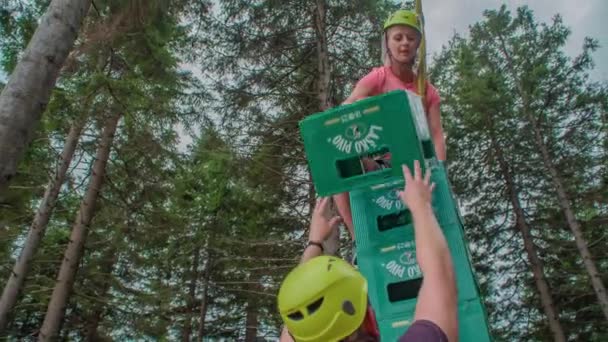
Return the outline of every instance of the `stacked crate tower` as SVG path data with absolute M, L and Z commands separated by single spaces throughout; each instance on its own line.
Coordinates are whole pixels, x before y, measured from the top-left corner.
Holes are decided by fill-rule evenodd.
M 421 161 L 423 172 L 430 167 L 432 180 L 436 185 L 433 195 L 432 205 L 451 252 L 457 280 L 458 298 L 459 333 L 461 341 L 491 341 L 486 314 L 471 264 L 463 229 L 463 222 L 449 184 L 444 164 L 436 159 L 420 97 L 414 93 L 403 91 L 394 91 L 310 116 L 300 122 L 300 128 L 315 189 L 321 197 L 349 191 L 356 241 L 357 262 L 359 269 L 368 280 L 370 301 L 376 316 L 383 341 L 396 341 L 407 329 L 413 321 L 417 296 L 423 277 L 416 261 L 414 232 L 410 213 L 396 194 L 404 185 L 401 164 L 407 164 L 412 170 L 415 159 Z M 366 173 L 364 164 L 374 159 L 385 159 L 376 165 L 376 171 Z

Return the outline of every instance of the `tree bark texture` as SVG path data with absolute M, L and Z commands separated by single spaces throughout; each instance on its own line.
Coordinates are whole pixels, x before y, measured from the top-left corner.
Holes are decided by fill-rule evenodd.
M 318 63 L 316 89 L 319 111 L 324 111 L 332 106 L 329 99 L 330 73 L 330 62 L 327 42 L 326 9 L 325 0 L 316 0 L 316 5 L 313 11 L 313 21 L 316 37 L 317 57 Z M 335 229 L 323 243 L 325 254 L 332 255 L 337 255 L 340 247 L 339 230 Z M 315 193 L 312 183 L 311 177 L 310 203 L 311 215 L 315 205 Z M 328 219 L 338 214 L 333 204 L 330 211 Z
M 196 306 L 196 290 L 199 274 L 198 270 L 199 266 L 199 258 L 200 250 L 196 247 L 193 254 L 193 260 L 191 272 L 188 287 L 188 293 L 187 304 L 186 319 L 183 326 L 182 331 L 182 341 L 187 342 L 191 341 L 192 329 L 192 321 L 194 313 Z
M 105 176 L 106 166 L 114 136 L 121 115 L 115 115 L 107 120 L 103 130 L 93 166 L 90 181 L 73 226 L 69 241 L 59 273 L 44 320 L 39 337 L 39 341 L 52 341 L 58 336 L 65 312 L 69 295 L 72 289 L 75 277 L 84 249 L 88 228 L 94 215 L 96 201 Z
M 91 0 L 53 0 L 44 14 L 21 59 L 12 73 L 6 85 L 0 94 L 0 195 L 4 192 L 9 182 L 16 172 L 17 166 L 23 155 L 43 112 L 46 107 L 60 71 L 77 37 L 78 32 L 91 4 Z
M 86 322 L 86 330 L 85 341 L 90 342 L 94 342 L 102 340 L 102 338 L 99 334 L 98 328 L 106 309 L 106 304 L 99 304 L 93 308 L 93 312 Z M 119 258 L 119 254 L 113 244 L 112 246 L 105 255 L 104 259 L 104 263 L 102 266 L 102 273 L 110 275 L 113 273 L 116 264 Z M 102 285 L 101 291 L 97 294 L 99 298 L 105 298 L 111 287 L 111 276 L 109 276 Z
M 539 293 L 542 307 L 547 319 L 555 341 L 560 342 L 565 342 L 566 338 L 561 324 L 559 320 L 559 316 L 552 297 L 551 291 L 545 276 L 543 262 L 539 257 L 531 235 L 529 223 L 526 220 L 524 211 L 520 204 L 519 195 L 507 162 L 502 154 L 502 150 L 492 136 L 492 145 L 500 167 L 503 178 L 506 184 L 508 195 L 516 217 L 516 227 L 520 231 L 524 243 L 524 247 L 533 275 L 534 280 Z
M 203 285 L 201 299 L 199 315 L 198 337 L 198 341 L 202 342 L 205 334 L 205 325 L 206 317 L 208 309 L 208 291 L 209 285 L 213 264 L 213 258 L 211 250 L 207 248 L 208 254 L 206 263 L 205 270 L 203 274 Z
M 86 119 L 79 119 L 73 123 L 66 138 L 57 169 L 54 176 L 50 179 L 41 202 L 32 223 L 27 237 L 22 250 L 15 264 L 4 289 L 0 302 L 0 333 L 5 331 L 9 314 L 15 304 L 24 284 L 26 276 L 29 271 L 31 262 L 38 248 L 43 237 L 52 212 L 54 209 L 58 195 L 63 184 L 72 159 Z
M 528 117 L 533 126 L 535 139 L 537 146 L 540 150 L 544 166 L 548 170 L 558 198 L 559 205 L 566 219 L 567 223 L 575 238 L 576 246 L 583 260 L 587 272 L 591 279 L 591 283 L 599 302 L 600 306 L 607 321 L 608 321 L 608 297 L 605 286 L 588 247 L 588 244 L 583 234 L 580 224 L 576 218 L 561 178 L 551 159 L 548 148 L 544 142 L 538 121 L 534 119 L 529 112 Z

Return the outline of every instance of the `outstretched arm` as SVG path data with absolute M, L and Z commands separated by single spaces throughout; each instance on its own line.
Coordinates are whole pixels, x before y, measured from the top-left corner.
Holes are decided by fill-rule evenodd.
M 327 215 L 329 206 L 330 198 L 326 197 L 318 199 L 312 214 L 309 231 L 309 235 L 308 239 L 309 243 L 305 248 L 301 260 L 301 264 L 323 253 L 322 247 L 318 246 L 321 244 L 327 239 L 331 232 L 341 221 L 340 216 L 336 216 L 330 219 L 327 219 Z
M 349 197 L 348 193 L 341 193 L 333 196 L 333 198 L 338 212 L 343 219 L 346 226 L 353 241 L 355 239 L 353 222 L 352 221 L 352 214 L 351 210 Z M 369 96 L 371 92 L 371 88 L 367 86 L 361 84 L 357 84 L 357 85 L 351 94 L 342 104 L 350 104 Z
M 326 217 L 330 199 L 326 197 L 317 200 L 311 219 L 308 240 L 316 244 L 309 244 L 305 248 L 301 258 L 300 263 L 303 263 L 323 253 L 322 248 L 316 245 L 318 243 L 320 244 L 327 239 L 333 229 L 335 229 L 341 220 L 339 216 L 334 217 L 328 220 Z M 294 341 L 285 327 L 284 326 L 280 338 L 280 342 L 292 342 Z
M 404 191 L 399 194 L 401 198 L 411 211 L 414 224 L 417 260 L 423 275 L 423 282 L 419 292 L 415 315 L 415 320 L 427 320 L 436 324 L 447 336 L 449 341 L 457 341 L 458 336 L 457 309 L 457 291 L 453 266 L 451 257 L 447 242 L 440 228 L 432 209 L 431 202 L 431 194 L 435 184 L 430 184 L 430 173 L 428 169 L 424 179 L 421 174 L 420 164 L 416 160 L 414 176 L 404 164 L 403 169 L 406 184 Z
M 284 327 L 282 330 L 279 342 L 295 342 L 293 338 L 291 336 L 286 328 Z

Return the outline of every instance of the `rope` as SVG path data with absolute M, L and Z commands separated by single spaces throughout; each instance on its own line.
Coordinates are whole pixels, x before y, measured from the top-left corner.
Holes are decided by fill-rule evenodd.
M 424 18 L 422 6 L 422 0 L 415 0 L 415 11 L 419 18 L 420 22 L 420 26 L 422 34 L 421 37 L 421 41 L 418 52 L 420 57 L 418 66 L 417 75 L 417 89 L 419 94 L 423 99 L 423 104 L 426 93 L 426 38 L 424 24 Z

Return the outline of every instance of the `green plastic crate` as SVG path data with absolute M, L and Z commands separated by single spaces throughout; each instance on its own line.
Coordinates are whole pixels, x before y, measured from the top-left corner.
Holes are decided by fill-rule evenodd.
M 394 178 L 384 183 L 368 187 L 350 192 L 351 208 L 358 250 L 364 250 L 374 244 L 384 244 L 388 242 L 398 240 L 412 224 L 411 214 L 399 197 L 397 192 L 403 189 L 404 182 L 402 178 Z M 457 207 L 451 191 L 445 170 L 442 164 L 434 164 L 431 169 L 431 179 L 436 185 L 433 195 L 432 203 L 437 219 L 441 226 L 445 227 L 462 224 Z M 368 227 L 365 229 L 358 229 L 358 227 Z
M 462 301 L 479 297 L 479 291 L 473 268 L 471 263 L 470 258 L 462 230 L 462 226 L 458 224 L 441 228 L 444 232 L 451 254 L 456 276 L 459 301 Z
M 461 341 L 488 342 L 492 341 L 486 314 L 480 298 L 476 298 L 458 303 L 459 339 Z M 382 341 L 397 341 L 407 330 L 414 323 L 415 307 L 415 303 L 411 303 L 400 314 L 377 320 Z
M 369 282 L 370 300 L 380 318 L 390 317 L 403 311 L 403 300 L 391 300 L 389 290 L 401 286 L 409 293 L 416 284 L 410 280 L 420 279 L 419 267 L 416 262 L 410 258 L 403 263 L 404 254 L 415 255 L 414 231 L 411 217 L 397 195 L 397 190 L 403 189 L 403 180 L 394 178 L 395 181 L 351 192 L 351 206 L 353 214 L 359 268 Z M 433 206 L 450 249 L 455 269 L 459 297 L 459 301 L 477 298 L 479 293 L 471 264 L 462 224 L 447 180 L 447 176 L 441 164 L 432 167 L 432 179 L 437 185 L 433 197 Z M 405 301 L 411 300 L 411 294 L 407 294 Z M 384 231 L 385 227 L 394 227 Z M 382 226 L 386 221 L 390 224 Z
M 369 298 L 378 318 L 381 319 L 399 314 L 415 301 L 422 281 L 420 268 L 415 259 L 415 247 L 413 235 L 399 242 L 388 244 L 378 249 L 359 251 L 357 257 L 359 269 L 368 281 Z
M 393 182 L 386 183 L 381 186 L 374 186 L 364 190 L 356 190 L 350 193 L 352 218 L 355 229 L 355 234 L 358 252 L 371 248 L 375 245 L 383 245 L 401 239 L 409 228 L 410 232 L 412 228 L 411 215 L 399 197 L 397 191 L 403 189 L 403 179 L 395 179 Z
M 383 318 L 395 315 L 403 311 L 408 301 L 416 299 L 421 282 L 422 274 L 415 258 L 415 243 L 413 233 L 410 229 L 405 232 L 401 238 L 385 244 L 375 244 L 370 248 L 362 250 L 358 248 L 357 255 L 359 269 L 369 282 L 369 297 L 378 317 Z M 479 297 L 478 287 L 464 242 L 457 226 L 447 227 L 449 231 L 446 235 L 451 254 L 456 276 L 456 281 L 458 292 L 458 300 L 463 301 Z
M 421 110 L 420 98 L 416 94 L 400 90 L 365 99 L 352 104 L 336 107 L 325 112 L 312 115 L 300 122 L 300 129 L 313 181 L 318 195 L 325 196 L 345 192 L 386 182 L 389 177 L 401 177 L 401 164 L 413 165 L 413 160 L 425 160 L 423 146 L 432 153 L 432 142 L 429 146 L 428 128 Z M 373 172 L 365 172 L 360 158 L 384 155 L 388 152 L 391 156 L 391 164 L 398 167 L 389 167 Z M 426 139 L 421 139 L 418 132 L 425 132 Z
M 417 292 L 421 282 L 419 267 L 413 258 L 415 247 L 411 217 L 395 192 L 403 188 L 403 179 L 400 164 L 406 164 L 412 168 L 415 160 L 425 160 L 421 168 L 431 167 L 433 181 L 437 185 L 433 197 L 433 207 L 441 227 L 446 237 L 454 262 L 459 293 L 460 341 L 489 341 L 488 324 L 471 265 L 463 229 L 463 222 L 451 190 L 444 165 L 436 160 L 420 98 L 411 92 L 395 91 L 390 93 L 367 99 L 311 116 L 300 122 L 301 132 L 310 169 L 317 193 L 322 196 L 351 191 L 351 205 L 356 238 L 359 268 L 368 280 L 370 301 L 375 310 L 383 341 L 396 341 L 413 322 Z M 375 172 L 363 171 L 362 158 L 383 155 L 387 153 L 391 155 L 390 166 Z
M 457 224 L 463 224 L 463 221 L 460 215 L 457 201 L 455 199 L 448 178 L 445 166 L 443 162 L 433 162 L 431 166 L 431 181 L 435 183 L 435 187 L 433 194 L 432 204 L 438 221 L 440 225 Z
M 397 341 L 404 334 L 414 321 L 415 307 L 415 302 L 408 307 L 399 315 L 382 319 L 377 320 L 381 338 L 381 341 Z
M 485 310 L 480 297 L 459 303 L 458 317 L 459 321 L 459 340 L 462 341 L 488 342 L 492 340 Z

